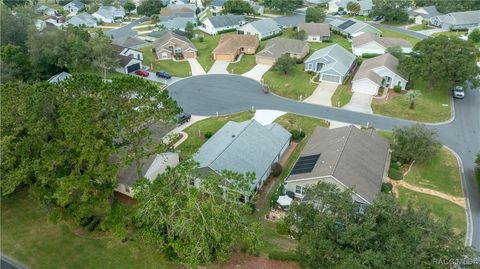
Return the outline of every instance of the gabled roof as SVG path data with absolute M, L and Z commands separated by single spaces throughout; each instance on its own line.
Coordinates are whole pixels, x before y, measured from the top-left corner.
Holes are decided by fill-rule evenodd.
M 75 0 L 69 3 L 64 6 L 65 7 L 75 6 L 76 7 L 80 10 L 84 8 L 85 6 L 86 5 L 82 2 L 78 0 Z
M 164 26 L 166 29 L 173 30 L 177 29 L 184 30 L 189 21 L 190 22 L 194 24 L 195 22 L 196 24 L 196 19 L 192 17 L 173 17 L 168 20 L 164 21 L 161 21 L 159 24 Z
M 194 17 L 197 8 L 195 4 L 170 4 L 160 10 L 160 16 L 163 17 L 171 17 L 169 18 L 178 17 Z
M 245 21 L 245 17 L 242 15 L 226 14 L 228 15 L 225 15 L 213 16 L 206 19 L 206 20 L 210 21 L 212 25 L 216 28 L 220 28 L 232 26 L 238 26 L 240 23 Z
M 284 54 L 302 54 L 306 50 L 308 51 L 309 47 L 308 43 L 304 41 L 294 39 L 290 39 L 279 37 L 269 40 L 264 49 L 257 54 L 257 56 L 271 57 L 276 59 L 280 57 Z
M 333 176 L 344 185 L 348 187 L 355 187 L 355 192 L 367 202 L 371 203 L 380 191 L 385 171 L 389 150 L 389 143 L 383 138 L 378 135 L 372 130 L 361 130 L 352 125 L 333 129 L 328 129 L 321 127 L 317 127 L 302 151 L 300 157 L 320 154 L 319 158 L 310 172 L 293 174 L 289 175 L 286 181 L 298 180 L 328 176 Z
M 58 74 L 51 77 L 48 81 L 49 83 L 54 84 L 63 81 L 68 78 L 72 75 L 66 72 L 62 72 Z
M 156 47 L 161 47 L 165 46 L 165 44 L 173 39 L 177 39 L 180 40 L 184 49 L 189 48 L 195 51 L 197 51 L 197 50 L 193 44 L 187 37 L 179 35 L 173 32 L 169 31 L 165 31 L 162 35 L 157 38 L 153 43 L 153 47 L 158 48 Z
M 147 42 L 137 37 L 131 36 L 124 36 L 122 37 L 116 38 L 112 40 L 112 43 L 123 47 L 135 47 L 147 44 Z
M 114 18 L 118 16 L 123 16 L 125 15 L 125 11 L 123 7 L 107 6 L 101 6 L 95 13 L 105 18 Z
M 453 25 L 472 24 L 479 24 L 480 22 L 480 10 L 475 10 L 477 11 L 473 11 L 455 12 L 446 14 L 438 17 L 441 22 Z
M 425 19 L 428 19 L 432 17 L 442 15 L 437 9 L 436 6 L 426 6 L 424 7 L 420 7 L 416 9 L 409 11 L 409 15 L 412 16 L 420 16 Z
M 245 25 L 250 25 L 258 31 L 261 35 L 265 35 L 271 32 L 278 31 L 280 31 L 281 30 L 277 23 L 272 19 L 268 18 L 269 19 L 264 19 L 251 22 Z
M 396 38 L 382 37 L 376 35 L 372 33 L 363 33 L 363 34 L 356 36 L 352 38 L 352 43 L 354 47 L 357 47 L 368 43 L 373 41 L 385 48 L 394 47 L 398 46 L 404 48 L 412 48 L 412 44 L 408 41 L 400 38 Z
M 134 161 L 129 166 L 124 168 L 120 170 L 117 176 L 118 182 L 127 186 L 132 187 L 137 180 L 143 177 L 151 181 L 155 180 L 157 176 L 165 172 L 168 167 L 170 163 L 176 166 L 179 158 L 178 153 L 168 152 L 164 152 L 166 153 L 155 154 L 147 158 L 143 159 L 138 162 Z
M 340 73 L 340 74 L 345 75 L 348 71 L 352 65 L 356 57 L 351 53 L 341 46 L 336 44 L 330 46 L 316 51 L 305 61 L 306 63 L 317 60 L 323 57 L 327 63 L 322 69 L 322 72 L 329 69 L 333 69 Z
M 85 12 L 80 14 L 79 14 L 70 18 L 67 22 L 69 24 L 79 25 L 83 24 L 87 25 L 92 24 L 96 24 L 97 22 L 95 18 L 90 14 Z
M 368 78 L 374 82 L 380 85 L 382 81 L 382 77 L 381 77 L 373 70 L 380 67 L 385 67 L 387 68 L 399 76 L 402 77 L 399 72 L 397 68 L 399 62 L 397 58 L 390 54 L 387 53 L 382 55 L 363 61 L 361 65 L 355 75 L 353 81 L 359 80 L 364 78 Z
M 244 47 L 253 47 L 257 48 L 259 45 L 259 41 L 257 36 L 253 35 L 247 35 L 229 34 L 225 34 L 220 36 L 219 42 L 217 46 L 213 51 L 214 54 L 220 53 L 221 54 L 231 54 L 236 53 L 239 48 Z
M 208 167 L 214 171 L 219 172 L 224 170 L 228 170 L 242 174 L 249 172 L 254 172 L 256 176 L 256 181 L 252 188 L 261 180 L 265 173 L 269 173 L 271 165 L 275 159 L 280 153 L 284 145 L 289 141 L 291 134 L 278 124 L 274 123 L 264 126 L 254 120 L 250 120 L 239 123 L 230 121 L 205 143 L 194 156 L 193 159 L 198 162 L 200 168 Z
M 351 35 L 352 35 L 360 31 L 364 28 L 366 27 L 370 27 L 377 30 L 377 31 L 381 33 L 381 31 L 374 27 L 364 22 L 354 19 L 349 19 L 345 21 L 339 19 L 335 19 L 330 22 L 330 25 L 339 29 Z
M 308 36 L 312 35 L 325 36 L 330 36 L 330 31 L 329 24 L 327 23 L 314 23 L 310 22 L 312 23 L 303 23 L 298 25 L 299 30 L 304 30 L 307 35 Z

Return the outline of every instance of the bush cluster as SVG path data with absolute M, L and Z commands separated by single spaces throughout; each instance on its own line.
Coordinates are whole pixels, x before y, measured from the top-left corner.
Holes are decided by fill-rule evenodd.
M 401 86 L 397 85 L 395 86 L 394 86 L 393 90 L 394 88 L 394 92 L 399 93 L 401 92 Z
M 302 140 L 305 136 L 305 132 L 304 131 L 300 131 L 295 129 L 291 129 L 293 130 L 290 130 L 290 132 L 292 136 L 292 140 L 297 141 L 297 142 Z
M 269 253 L 268 257 L 273 260 L 288 261 L 294 261 L 298 262 L 299 260 L 298 256 L 293 252 L 286 252 L 274 251 L 270 253 Z
M 213 135 L 214 134 L 210 131 L 206 131 L 204 134 L 205 139 L 208 139 L 212 137 Z

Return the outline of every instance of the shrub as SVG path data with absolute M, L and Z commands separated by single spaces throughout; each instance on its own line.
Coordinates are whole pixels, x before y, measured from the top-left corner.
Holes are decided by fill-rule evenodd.
M 476 29 L 472 31 L 468 37 L 468 41 L 469 40 L 473 42 L 478 43 L 480 42 L 480 29 Z
M 214 134 L 210 131 L 208 131 L 204 133 L 204 137 L 207 139 L 211 138 L 213 135 Z
M 381 192 L 386 193 L 391 193 L 392 189 L 392 184 L 390 183 L 382 183 Z
M 293 252 L 286 252 L 274 251 L 269 253 L 268 257 L 273 260 L 288 261 L 293 261 L 298 262 L 299 260 L 298 256 Z
M 393 162 L 393 160 L 390 164 L 390 168 L 396 169 L 400 169 L 400 164 L 397 162 Z
M 397 180 L 401 180 L 403 179 L 403 175 L 400 169 L 390 168 L 389 171 L 389 177 L 392 179 Z
M 399 93 L 401 92 L 401 86 L 397 85 L 393 87 L 394 91 L 394 92 Z
M 100 217 L 96 216 L 95 216 L 91 222 L 87 225 L 87 229 L 89 232 L 93 232 L 97 227 L 100 223 Z
M 278 234 L 283 235 L 288 235 L 290 232 L 290 230 L 288 226 L 284 220 L 283 219 L 276 222 L 276 230 Z
M 198 40 L 200 43 L 204 42 L 204 37 L 205 36 L 201 35 L 199 37 L 198 35 Z
M 281 172 L 282 174 L 283 168 L 280 163 L 276 162 L 272 164 L 271 171 L 271 176 L 276 177 L 280 176 Z
M 295 141 L 300 141 L 305 137 L 305 133 L 303 131 L 295 130 L 297 129 L 292 129 L 291 131 L 290 129 L 291 136 L 292 134 L 292 139 Z
M 369 53 L 363 53 L 362 56 L 362 58 L 367 59 L 375 57 L 380 55 L 381 54 Z

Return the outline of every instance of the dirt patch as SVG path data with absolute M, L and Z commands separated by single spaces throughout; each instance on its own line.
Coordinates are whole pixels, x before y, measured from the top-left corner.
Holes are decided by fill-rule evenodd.
M 228 263 L 217 268 L 230 269 L 269 269 L 273 268 L 278 269 L 298 269 L 300 268 L 298 264 L 294 262 L 286 261 L 280 261 L 268 259 L 267 257 L 260 257 L 248 255 L 241 252 L 237 252 L 232 255 L 232 258 L 228 262 Z

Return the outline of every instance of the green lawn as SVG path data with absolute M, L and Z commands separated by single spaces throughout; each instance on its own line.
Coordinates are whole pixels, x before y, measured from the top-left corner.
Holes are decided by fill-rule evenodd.
M 436 37 L 441 35 L 451 37 L 459 37 L 461 35 L 466 35 L 467 33 L 467 31 L 449 31 L 445 32 L 441 32 L 432 34 L 432 36 Z
M 424 24 L 420 24 L 416 25 L 408 27 L 408 29 L 414 31 L 418 31 L 431 29 L 433 28 L 429 26 Z
M 8 198 L 2 197 L 1 210 L 1 230 L 2 240 L 1 244 L 2 252 L 18 260 L 31 268 L 110 268 L 114 269 L 121 268 L 180 268 L 180 266 L 168 262 L 165 257 L 154 248 L 146 246 L 137 241 L 129 241 L 122 243 L 120 239 L 114 238 L 103 239 L 99 238 L 93 239 L 86 236 L 78 236 L 70 230 L 79 229 L 63 222 L 55 224 L 48 220 L 47 211 L 37 201 L 30 197 L 27 191 L 20 191 Z
M 383 21 L 379 24 L 381 24 L 393 26 L 403 26 L 408 25 L 411 23 L 407 21 L 405 22 L 389 21 L 391 22 Z
M 297 100 L 306 98 L 312 94 L 317 86 L 317 84 L 311 83 L 310 79 L 315 75 L 304 72 L 304 64 L 297 64 L 295 68 L 290 71 L 286 76 L 281 72 L 275 71 L 271 69 L 266 73 L 263 78 L 265 83 L 270 87 L 272 92 L 281 96 Z
M 336 107 L 342 107 L 351 101 L 352 93 L 350 89 L 350 85 L 339 85 L 331 98 L 331 104 Z
M 465 210 L 461 207 L 449 201 L 433 196 L 426 194 L 416 192 L 400 187 L 399 190 L 399 198 L 402 205 L 406 206 L 410 200 L 413 206 L 424 206 L 429 207 L 431 211 L 433 216 L 437 219 L 443 221 L 450 217 L 452 225 L 455 231 L 460 234 L 465 235 L 466 231 L 466 223 Z
M 179 62 L 170 60 L 157 60 L 155 54 L 151 51 L 152 47 L 150 46 L 138 49 L 143 53 L 144 57 L 143 64 L 151 68 L 152 71 L 166 71 L 173 76 L 180 77 L 186 77 L 191 75 L 190 66 L 187 61 L 183 61 Z
M 417 99 L 415 109 L 410 109 L 408 100 L 406 99 L 405 95 L 395 97 L 387 103 L 375 100 L 372 103 L 373 113 L 423 122 L 440 122 L 448 120 L 451 116 L 451 106 L 450 91 L 444 83 L 440 83 L 432 88 L 427 82 L 418 80 L 414 83 L 414 89 L 421 91 L 421 96 Z M 443 104 L 447 104 L 449 106 L 444 106 Z
M 211 36 L 206 34 L 202 32 L 204 36 L 203 42 L 201 42 L 197 39 L 193 39 L 192 42 L 194 44 L 198 51 L 197 52 L 197 59 L 206 72 L 210 69 L 214 62 L 212 51 L 214 50 L 218 43 L 220 36 L 221 35 Z
M 376 25 L 375 27 L 380 30 L 382 31 L 382 36 L 385 37 L 389 37 L 400 38 L 404 39 L 408 41 L 413 45 L 414 45 L 420 41 L 420 39 L 401 33 L 390 30 L 383 27 L 379 26 Z
M 235 74 L 242 74 L 246 72 L 251 70 L 256 64 L 255 55 L 248 55 L 244 54 L 239 62 L 235 63 L 230 63 L 227 68 L 228 72 Z
M 461 186 L 458 163 L 456 158 L 450 151 L 445 148 L 442 148 L 437 155 L 432 157 L 425 163 L 415 163 L 412 168 L 409 174 L 405 177 L 405 181 L 414 185 L 438 191 L 458 197 L 463 197 L 463 192 Z
M 180 154 L 183 160 L 190 158 L 206 141 L 204 134 L 207 132 L 211 132 L 213 134 L 223 127 L 228 121 L 233 121 L 240 122 L 245 121 L 251 119 L 255 114 L 251 112 L 242 112 L 240 113 L 234 114 L 226 116 L 214 117 L 209 118 L 195 123 L 184 130 L 188 135 L 187 140 L 182 143 L 179 147 Z
M 327 47 L 332 45 L 336 43 L 340 45 L 349 51 L 352 51 L 352 47 L 351 42 L 350 42 L 344 37 L 340 35 L 336 34 L 332 32 L 331 35 L 331 40 L 328 42 L 308 42 L 310 47 L 310 53 L 311 53 L 319 49 Z M 282 37 L 287 38 L 295 39 L 294 37 L 295 31 L 291 29 L 287 29 L 282 32 Z

